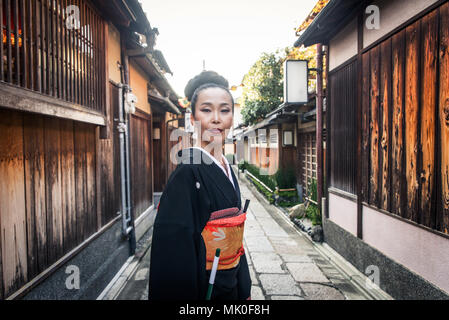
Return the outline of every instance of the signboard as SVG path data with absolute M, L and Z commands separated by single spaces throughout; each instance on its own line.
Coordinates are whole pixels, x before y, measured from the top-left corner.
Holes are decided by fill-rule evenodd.
M 308 60 L 287 60 L 284 64 L 284 103 L 289 104 L 303 104 L 308 102 Z

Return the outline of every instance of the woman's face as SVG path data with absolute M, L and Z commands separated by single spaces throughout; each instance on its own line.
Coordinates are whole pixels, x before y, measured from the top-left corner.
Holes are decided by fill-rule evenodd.
M 211 142 L 224 144 L 226 136 L 232 125 L 233 120 L 232 105 L 232 101 L 228 92 L 220 88 L 211 87 L 200 91 L 195 108 L 195 113 L 192 117 L 192 121 L 198 121 L 201 125 L 201 136 L 197 138 L 201 139 L 201 143 L 202 147 L 206 146 Z

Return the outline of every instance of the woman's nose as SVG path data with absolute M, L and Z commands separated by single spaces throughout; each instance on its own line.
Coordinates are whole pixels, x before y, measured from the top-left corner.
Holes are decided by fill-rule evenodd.
M 220 120 L 220 116 L 219 112 L 215 111 L 214 114 L 213 121 L 216 122 L 220 122 L 221 118 Z

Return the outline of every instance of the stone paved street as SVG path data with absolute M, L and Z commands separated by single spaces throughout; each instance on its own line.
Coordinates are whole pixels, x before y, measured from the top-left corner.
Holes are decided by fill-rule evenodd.
M 245 247 L 250 267 L 251 278 L 253 282 L 252 291 L 252 300 L 302 300 L 306 299 L 319 300 L 366 299 L 366 297 L 329 263 L 314 248 L 313 244 L 282 216 L 283 214 L 280 210 L 266 203 L 256 191 L 241 174 L 240 185 L 243 202 L 246 198 L 251 200 L 248 211 L 245 229 Z M 345 282 L 345 286 L 339 285 Z
M 363 275 L 354 273 L 353 269 L 345 273 L 330 261 L 342 259 L 341 257 L 332 259 L 325 255 L 318 249 L 320 245 L 314 244 L 308 237 L 294 226 L 281 210 L 271 205 L 262 197 L 241 173 L 239 179 L 243 204 L 247 198 L 251 201 L 249 207 L 245 226 L 244 243 L 249 265 L 252 282 L 252 300 L 337 300 L 354 299 L 361 300 L 374 298 L 350 280 L 355 279 L 363 279 Z M 116 284 L 111 283 L 111 289 L 104 294 L 104 299 L 133 300 L 147 299 L 148 278 L 149 274 L 151 234 L 147 234 L 144 238 L 134 259 L 116 280 Z

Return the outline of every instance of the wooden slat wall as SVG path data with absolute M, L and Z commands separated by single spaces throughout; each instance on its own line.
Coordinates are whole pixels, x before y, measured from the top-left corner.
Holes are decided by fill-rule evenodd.
M 75 103 L 97 111 L 104 112 L 105 90 L 105 67 L 99 62 L 104 61 L 104 22 L 86 0 L 1 0 L 0 5 L 0 17 L 5 17 L 5 25 L 1 19 L 1 29 L 6 41 L 0 47 L 0 82 L 4 81 L 17 86 L 37 91 L 55 98 Z M 66 22 L 67 16 L 72 16 L 72 12 L 65 12 L 68 5 L 77 5 L 80 10 L 80 28 L 68 29 Z
M 110 84 L 110 100 L 109 107 L 112 109 L 108 112 L 112 115 L 109 119 L 109 125 L 114 134 L 107 139 L 101 139 L 97 140 L 99 145 L 98 150 L 99 182 L 100 186 L 99 193 L 99 202 L 102 226 L 114 218 L 120 209 L 120 201 L 121 197 L 120 190 L 120 162 L 118 142 L 118 131 L 114 129 L 114 119 L 119 117 L 113 113 L 115 109 L 118 111 L 118 90 L 114 85 Z
M 330 139 L 331 164 L 332 170 L 328 185 L 351 193 L 356 193 L 356 122 L 356 111 L 357 65 L 356 61 L 352 61 L 347 65 L 333 72 L 329 75 L 329 79 L 331 87 L 330 94 L 331 122 Z
M 0 200 L 0 210 L 1 240 L 2 274 L 4 294 L 8 295 L 18 289 L 27 279 L 27 250 L 25 192 L 24 169 L 23 138 L 23 117 L 17 113 L 10 113 L 0 110 L 0 131 L 2 134 L 0 138 Z M 21 180 L 16 178 L 21 176 Z
M 420 21 L 406 28 L 406 50 L 405 73 L 403 81 L 405 82 L 405 96 L 406 102 L 405 106 L 406 148 L 406 168 L 407 196 L 406 218 L 416 221 L 418 214 L 418 171 L 417 166 L 418 140 L 418 127 L 419 89 L 419 52 L 420 30 Z
M 151 117 L 140 112 L 131 116 L 130 135 L 130 147 L 131 176 L 132 208 L 133 206 L 134 218 L 136 219 L 147 209 L 151 206 L 152 202 L 153 184 L 152 186 L 151 157 L 150 142 L 151 137 L 150 132 L 150 125 Z
M 97 222 L 96 159 L 95 126 L 59 119 L 0 109 L 0 195 L 0 281 L 0 299 L 6 298 L 30 280 L 46 269 L 53 263 L 85 240 L 100 228 Z M 111 221 L 110 217 L 103 222 Z
M 60 125 L 61 139 L 61 147 L 60 151 L 61 155 L 61 183 L 63 187 L 62 190 L 62 208 L 64 244 L 63 252 L 67 252 L 74 248 L 77 243 L 76 238 L 76 203 L 75 190 L 76 186 L 75 181 L 75 156 L 74 133 L 74 125 L 73 121 L 61 121 Z
M 421 70 L 422 85 L 421 89 L 423 93 L 421 96 L 421 132 L 420 137 L 422 169 L 420 176 L 421 181 L 420 198 L 420 210 L 421 214 L 418 221 L 428 227 L 435 228 L 435 201 L 434 197 L 435 177 L 435 144 L 436 110 L 438 49 L 438 21 L 439 17 L 437 9 L 423 18 L 422 23 L 422 72 Z
M 380 103 L 379 107 L 381 115 L 380 122 L 382 126 L 380 138 L 380 145 L 381 149 L 380 158 L 381 162 L 380 171 L 381 190 L 380 191 L 380 207 L 388 212 L 391 206 L 390 201 L 391 182 L 390 163 L 391 140 L 390 131 L 391 125 L 390 121 L 391 117 L 391 69 L 391 39 L 381 43 L 381 56 L 386 58 L 381 60 L 380 67 Z
M 165 146 L 164 141 L 165 141 L 163 131 L 161 120 L 160 117 L 157 122 L 153 117 L 153 128 L 158 128 L 160 131 L 160 138 L 152 141 L 153 145 L 154 160 L 153 164 L 154 168 L 153 167 L 154 173 L 154 192 L 162 192 L 165 186 L 166 166 L 166 158 L 162 156 L 166 154 L 165 149 L 163 152 L 163 146 Z
M 439 136 L 437 136 L 437 152 L 439 149 L 439 167 L 437 167 L 437 176 L 439 179 L 437 194 L 437 207 L 438 211 L 437 218 L 437 226 L 444 232 L 449 234 L 449 3 L 445 3 L 440 9 L 440 26 L 439 63 L 440 69 L 439 80 L 439 91 L 438 120 Z
M 47 250 L 46 246 L 47 240 L 46 220 L 47 212 L 46 206 L 45 165 L 44 138 L 44 118 L 40 116 L 35 116 L 28 114 L 24 114 L 24 144 L 26 188 L 27 235 L 28 237 L 28 278 L 30 279 L 36 274 L 42 272 L 47 264 Z
M 370 95 L 370 143 L 371 146 L 370 151 L 370 157 L 371 161 L 369 181 L 370 181 L 370 190 L 369 203 L 374 204 L 380 207 L 379 202 L 379 165 L 378 167 L 379 159 L 379 135 L 380 137 L 379 128 L 379 48 L 376 47 L 370 51 L 371 78 L 370 85 L 371 86 Z
M 46 193 L 47 213 L 47 241 L 48 263 L 52 264 L 60 257 L 63 249 L 63 238 L 62 233 L 63 229 L 61 209 L 62 207 L 61 195 L 62 191 L 61 179 L 62 171 L 61 173 L 60 147 L 61 143 L 60 138 L 60 119 L 45 118 L 44 123 L 44 142 L 45 164 Z
M 405 168 L 403 164 L 405 163 L 405 151 L 404 147 L 405 143 L 404 130 L 405 107 L 404 84 L 403 78 L 404 74 L 405 50 L 405 32 L 404 30 L 393 36 L 392 43 L 392 119 L 392 138 L 391 142 L 392 154 L 392 190 L 391 212 L 398 215 L 403 216 L 405 212 L 406 199 L 405 194 Z
M 449 108 L 448 55 L 448 4 L 446 3 L 370 50 L 363 55 L 362 124 L 363 131 L 362 144 L 365 159 L 364 163 L 369 163 L 369 171 L 364 165 L 362 169 L 362 181 L 370 181 L 369 185 L 362 184 L 362 196 L 364 201 L 374 206 L 439 231 L 448 233 L 449 182 L 448 147 Z M 368 122 L 370 130 L 365 132 Z
M 297 154 L 297 150 L 296 147 L 292 146 L 284 146 L 281 151 L 280 156 L 279 168 L 285 168 L 283 169 L 289 168 L 294 169 L 295 162 L 295 158 Z M 259 148 L 260 158 L 265 157 L 267 157 L 266 152 L 267 148 Z M 266 164 L 265 166 L 260 167 L 267 168 Z
M 371 139 L 370 134 L 371 133 L 370 126 L 370 83 L 371 79 L 369 70 L 370 70 L 370 52 L 363 54 L 362 59 L 362 120 L 361 118 L 362 124 L 361 128 L 362 130 L 362 154 L 359 156 L 363 157 L 361 171 L 361 175 L 364 177 L 370 177 L 370 143 Z M 363 199 L 368 199 L 370 194 L 370 181 L 367 179 L 361 179 L 361 194 Z

